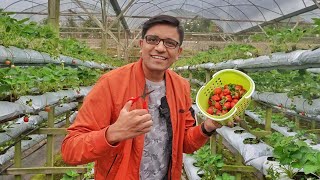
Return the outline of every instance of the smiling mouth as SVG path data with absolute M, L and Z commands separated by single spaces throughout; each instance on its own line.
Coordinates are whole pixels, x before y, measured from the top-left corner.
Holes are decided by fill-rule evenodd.
M 151 55 L 151 57 L 155 59 L 166 60 L 167 58 L 160 56 L 155 55 Z

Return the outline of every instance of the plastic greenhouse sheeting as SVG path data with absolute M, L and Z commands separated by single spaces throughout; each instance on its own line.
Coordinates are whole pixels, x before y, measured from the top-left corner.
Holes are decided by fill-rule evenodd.
M 190 18 L 202 17 L 210 19 L 221 28 L 224 33 L 233 33 L 240 32 L 249 28 L 271 21 L 278 21 L 290 18 L 296 15 L 302 14 L 302 18 L 298 21 L 311 21 L 312 18 L 320 16 L 316 13 L 305 13 L 317 9 L 317 7 L 312 0 L 292 0 L 288 1 L 270 0 L 217 0 L 213 1 L 207 0 L 194 1 L 190 0 L 156 0 L 150 1 L 138 0 L 134 0 L 128 9 L 124 14 L 125 18 L 120 20 L 126 28 L 133 29 L 138 28 L 146 19 L 138 17 L 151 16 L 162 14 L 169 14 L 174 16 Z M 42 21 L 48 16 L 42 14 L 48 11 L 48 0 L 29 1 L 19 0 L 2 0 L 0 6 L 4 11 L 23 12 L 33 12 L 30 14 L 17 14 L 12 16 L 19 19 L 29 17 L 34 21 Z M 68 13 L 72 12 L 80 15 L 75 17 L 75 21 L 82 21 L 87 19 L 87 16 L 80 14 L 84 14 L 84 10 L 78 5 L 76 1 L 70 0 L 60 0 L 60 12 L 62 15 L 60 18 L 62 24 L 67 21 L 69 16 L 65 16 L 61 13 Z M 106 1 L 106 8 L 109 16 L 115 16 L 125 9 L 131 1 L 125 0 L 119 0 L 115 1 Z M 99 0 L 79 1 L 89 12 L 96 13 L 101 13 L 101 4 Z M 102 15 L 96 15 L 100 18 Z
M 39 143 L 45 139 L 46 137 L 46 135 L 40 135 L 32 134 L 34 135 L 29 135 L 27 136 L 33 138 L 30 140 L 22 140 L 22 152 L 23 152 L 28 149 Z M 8 162 L 12 159 L 13 159 L 14 155 L 14 147 L 12 147 L 4 154 L 0 155 L 0 169 L 1 171 L 3 165 Z M 65 126 L 65 121 L 62 121 L 58 123 L 53 127 L 62 127 L 64 124 Z M 70 118 L 75 118 L 75 116 L 71 115 Z M 71 121 L 74 121 L 74 119 L 71 119 Z
M 24 123 L 23 118 L 25 117 L 23 117 L 16 119 L 15 123 L 4 129 L 6 131 L 1 133 L 0 134 L 0 145 L 4 144 L 4 143 L 17 137 L 24 132 L 28 130 L 34 129 L 38 125 L 39 125 L 46 120 L 47 120 L 48 116 L 48 112 L 42 111 L 38 113 L 40 114 L 38 115 L 33 115 L 29 116 L 29 121 Z M 63 104 L 61 107 L 59 106 L 56 107 L 54 112 L 55 116 L 56 117 L 64 113 L 77 107 L 78 103 L 77 102 L 73 102 L 68 104 Z M 76 117 L 74 116 L 69 118 L 73 119 Z
M 32 105 L 30 106 L 28 106 L 34 110 L 34 111 L 42 109 L 46 106 L 48 105 L 52 105 L 57 103 L 62 99 L 65 97 L 67 97 L 67 99 L 71 101 L 75 99 L 76 97 L 76 93 L 77 92 L 69 90 L 71 91 L 66 91 L 52 92 L 46 93 L 42 95 L 36 96 L 21 96 L 15 103 L 27 105 L 26 101 L 32 100 Z
M 18 100 L 14 102 L 0 101 L 0 122 L 13 117 L 26 113 L 33 113 L 36 111 L 43 109 L 47 105 L 52 105 L 59 102 L 59 100 L 67 96 L 67 100 L 74 100 L 79 97 L 85 96 L 89 93 L 93 86 L 89 86 L 87 87 L 80 87 L 80 91 L 79 95 L 75 90 L 62 90 L 62 91 L 46 93 L 42 95 L 36 96 L 21 96 Z M 31 99 L 32 101 L 32 105 L 30 106 L 26 104 L 28 103 L 25 103 Z M 74 105 L 71 106 L 74 107 Z
M 70 102 L 72 103 L 65 104 L 61 104 L 61 106 L 56 106 L 55 109 L 54 113 L 56 117 L 57 116 L 58 116 L 66 112 L 67 111 L 71 110 L 77 107 L 78 103 L 76 102 Z M 47 119 L 48 117 L 48 113 L 44 111 L 40 111 L 42 112 L 39 112 L 39 114 L 42 118 Z
M 18 115 L 23 114 L 27 107 L 25 105 L 13 103 L 12 102 L 0 101 L 0 122 L 9 118 L 14 117 Z
M 272 123 L 271 126 L 271 128 L 277 131 L 285 136 L 294 136 L 298 133 L 294 132 L 289 132 L 289 128 L 288 127 L 284 127 L 280 126 L 275 123 Z M 247 115 L 253 119 L 257 122 L 261 124 L 265 124 L 265 120 L 261 119 L 261 117 L 253 112 L 246 110 L 245 113 Z M 308 139 L 307 139 L 303 142 L 306 142 L 312 149 L 320 151 L 320 144 L 318 144 L 312 145 L 311 143 L 312 141 Z
M 7 59 L 17 64 L 35 64 L 48 63 L 59 64 L 63 62 L 65 64 L 81 66 L 90 67 L 88 68 L 106 69 L 113 68 L 113 67 L 106 64 L 99 64 L 95 62 L 91 61 L 83 61 L 76 58 L 74 58 L 67 56 L 61 55 L 57 58 L 50 57 L 50 55 L 46 53 L 33 50 L 29 49 L 22 49 L 15 47 L 11 46 L 7 48 L 3 46 L 0 46 L 0 63 L 6 61 Z
M 11 124 L 10 127 L 6 128 L 5 131 L 6 132 L 0 133 L 0 146 L 4 144 L 4 143 L 17 137 L 24 132 L 30 129 L 34 129 L 34 127 L 33 123 L 38 123 L 44 120 L 43 119 L 43 118 L 37 115 L 35 116 L 30 116 L 29 119 L 30 121 L 27 123 Z M 19 122 L 19 119 L 23 122 L 23 118 L 23 117 L 18 119 Z
M 283 69 L 298 69 L 312 67 L 320 67 L 320 48 L 313 51 L 309 50 L 298 50 L 288 53 L 281 52 L 275 53 L 270 54 L 272 55 L 266 56 L 261 56 L 253 58 L 245 59 L 228 60 L 228 61 L 217 63 L 215 64 L 211 63 L 189 66 L 178 67 L 174 69 L 178 71 L 185 70 L 197 70 L 198 68 L 202 68 L 210 70 L 220 70 L 229 68 L 232 69 L 242 69 L 246 71 L 260 71 L 276 69 L 278 68 Z
M 196 161 L 193 157 L 187 154 L 183 154 L 183 161 L 184 169 L 188 178 L 188 179 L 193 180 L 201 180 L 201 176 L 200 178 L 197 173 L 200 169 L 201 168 L 196 167 L 193 165 Z
M 272 156 L 272 152 L 273 148 L 264 143 L 252 144 L 245 144 L 244 145 L 243 140 L 247 138 L 255 138 L 255 136 L 247 132 L 241 133 L 243 134 L 237 134 L 233 132 L 236 130 L 244 130 L 244 129 L 238 126 L 232 128 L 226 127 L 228 126 L 224 126 L 218 129 L 217 128 L 217 132 L 225 138 L 228 142 L 230 144 L 241 154 L 243 158 L 245 163 L 247 163 L 252 160 L 262 156 Z
M 285 108 L 289 109 L 293 106 L 297 107 L 296 108 L 296 112 L 304 112 L 308 114 L 319 115 L 320 113 L 320 99 L 316 99 L 311 102 L 313 103 L 309 105 L 308 100 L 298 97 L 289 98 L 286 93 L 282 93 L 264 92 L 254 92 L 252 98 L 256 100 L 266 102 L 270 104 L 272 104 L 276 106 L 282 104 Z
M 22 140 L 22 151 L 24 151 L 35 145 L 39 143 L 43 140 L 45 139 L 46 135 L 30 135 L 29 137 L 33 138 L 30 140 Z M 0 168 L 1 170 L 1 166 L 12 159 L 13 159 L 14 155 L 14 147 L 11 147 L 5 154 L 1 155 L 0 156 Z
M 312 73 L 319 74 L 320 74 L 320 68 L 309 68 L 311 69 L 307 69 L 307 71 Z

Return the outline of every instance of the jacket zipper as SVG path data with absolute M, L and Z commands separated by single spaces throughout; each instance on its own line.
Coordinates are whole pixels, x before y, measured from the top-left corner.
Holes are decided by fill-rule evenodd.
M 118 154 L 117 153 L 110 167 L 106 176 L 107 178 L 109 174 L 112 168 L 112 167 L 114 164 L 117 158 Z

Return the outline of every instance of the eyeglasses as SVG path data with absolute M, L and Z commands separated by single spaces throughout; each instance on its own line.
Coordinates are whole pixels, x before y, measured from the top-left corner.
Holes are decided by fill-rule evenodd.
M 163 43 L 166 48 L 175 49 L 179 44 L 178 42 L 174 40 L 169 38 L 165 39 L 162 39 L 155 35 L 148 35 L 144 37 L 146 38 L 145 39 L 148 44 L 155 45 L 157 45 L 161 42 L 159 41 L 163 41 Z

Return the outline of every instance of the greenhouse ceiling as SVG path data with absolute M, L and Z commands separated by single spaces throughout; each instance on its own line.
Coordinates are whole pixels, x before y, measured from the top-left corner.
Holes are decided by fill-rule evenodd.
M 120 14 L 122 10 L 126 10 L 123 14 L 123 18 L 120 19 L 123 26 L 127 29 L 137 29 L 148 17 L 160 14 L 169 14 L 184 19 L 201 17 L 212 20 L 215 24 L 219 26 L 224 33 L 237 33 L 249 30 L 259 25 L 263 26 L 270 23 L 291 19 L 301 21 L 312 22 L 312 18 L 320 18 L 320 11 L 316 0 L 60 0 L 60 21 L 65 21 L 68 16 L 76 16 L 79 20 L 88 18 L 86 10 L 97 17 L 101 17 L 102 5 L 104 3 L 109 18 Z M 48 0 L 0 0 L 0 8 L 8 12 L 17 12 L 13 17 L 20 19 L 28 17 L 34 21 L 41 21 L 47 17 L 48 13 Z

